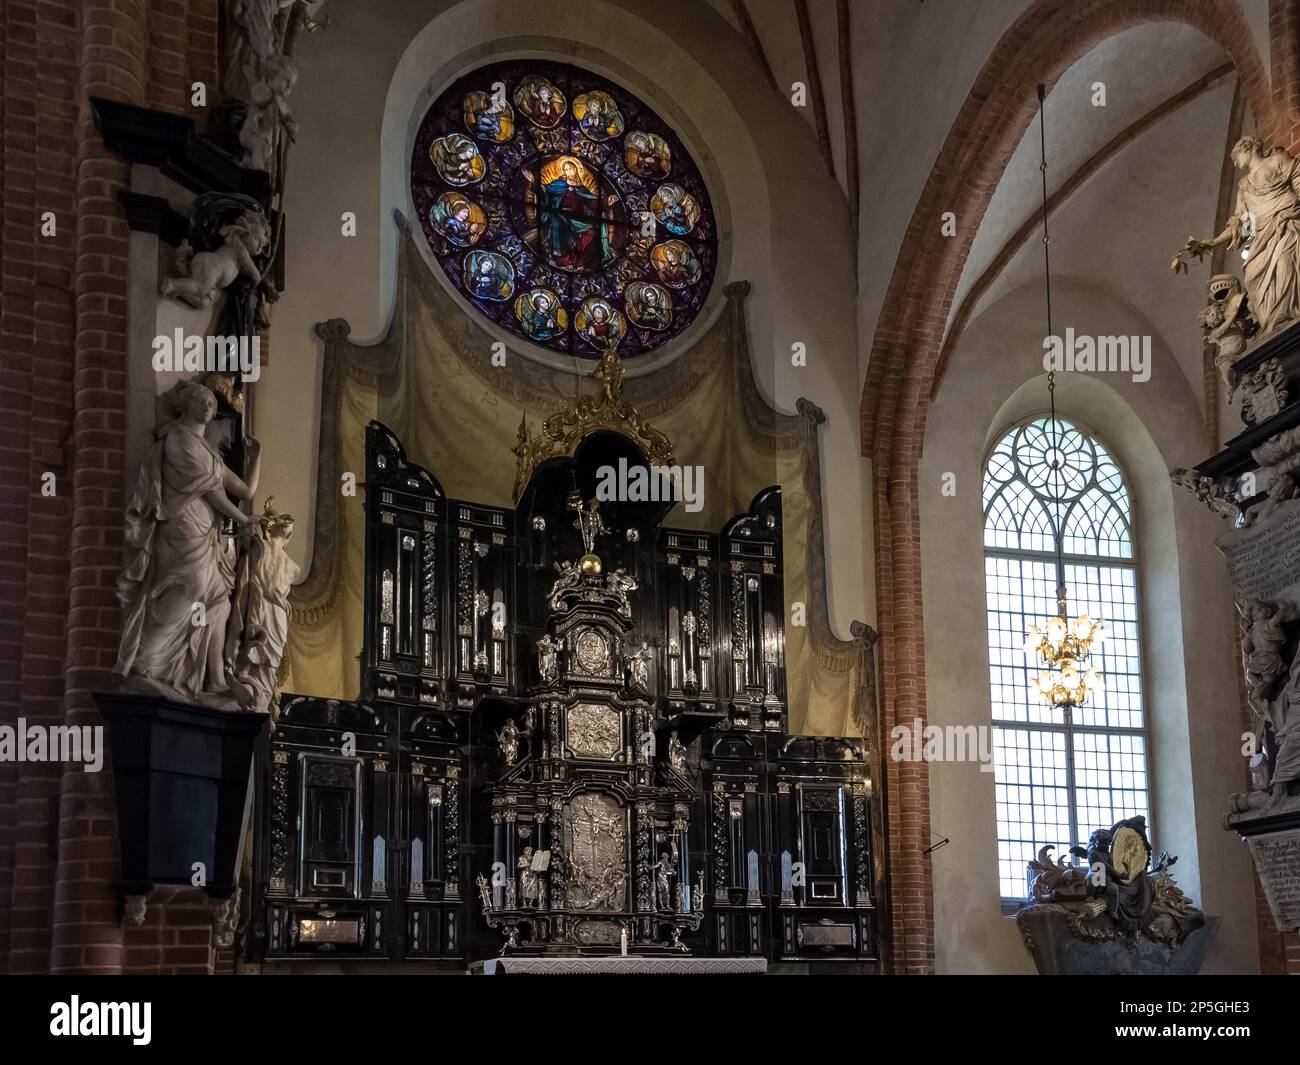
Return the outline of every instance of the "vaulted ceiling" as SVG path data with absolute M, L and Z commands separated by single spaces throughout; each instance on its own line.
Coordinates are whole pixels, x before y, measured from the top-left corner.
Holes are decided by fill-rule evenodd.
M 1178 24 L 1145 24 L 1108 39 L 1067 70 L 1048 95 L 1045 106 L 1052 274 L 1104 288 L 1142 313 L 1177 356 L 1188 380 L 1199 393 L 1201 382 L 1201 343 L 1194 317 L 1204 305 L 1206 272 L 1175 277 L 1167 266 L 1187 234 L 1213 234 L 1236 78 L 1223 51 L 1195 30 Z M 949 339 L 1001 298 L 1022 285 L 1043 286 L 1039 127 L 1035 122 L 1016 149 L 991 200 L 959 283 L 949 318 Z M 1106 106 L 1093 105 L 1098 85 L 1104 85 Z
M 1204 276 L 1173 276 L 1167 262 L 1187 234 L 1214 231 L 1230 125 L 1239 129 L 1244 118 L 1233 110 L 1236 76 L 1223 50 L 1190 26 L 1168 22 L 1144 24 L 1111 37 L 1074 64 L 1051 89 L 1046 106 L 1053 274 L 1106 289 L 1141 312 L 1176 355 L 1191 387 L 1201 392 L 1201 344 L 1194 318 L 1204 303 Z M 800 113 L 823 147 L 824 159 L 852 205 L 855 174 L 863 173 L 861 240 L 884 245 L 913 208 L 919 185 L 900 196 L 872 194 L 873 158 L 851 158 L 854 142 L 864 151 L 913 130 L 918 134 L 903 150 L 924 147 L 924 112 L 970 89 L 969 68 L 978 69 L 984 55 L 952 56 L 933 35 L 944 21 L 951 36 L 982 52 L 1026 5 L 1020 0 L 993 0 L 960 7 L 922 0 L 890 0 L 882 5 L 833 0 L 707 0 L 744 40 L 777 94 L 788 99 L 796 82 L 808 87 L 808 102 Z M 985 309 L 1022 285 L 1042 285 L 1039 136 L 1036 124 L 1029 129 L 1009 162 L 982 220 L 949 312 L 948 349 Z M 936 88 L 918 88 L 915 120 L 885 100 L 865 108 L 862 86 L 880 81 L 879 62 L 895 55 L 900 66 L 892 81 L 916 80 L 915 57 L 928 51 L 917 35 L 935 40 L 930 79 Z M 863 274 L 859 297 L 872 305 L 880 279 Z M 1098 83 L 1104 84 L 1105 106 L 1094 104 Z M 1265 8 L 1247 3 L 1248 17 Z

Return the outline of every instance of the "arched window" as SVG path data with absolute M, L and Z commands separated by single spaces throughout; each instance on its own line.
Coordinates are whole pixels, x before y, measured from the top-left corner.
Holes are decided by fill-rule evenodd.
M 1002 437 L 986 461 L 983 487 L 986 588 L 994 743 L 1000 893 L 1004 899 L 1023 901 L 1027 890 L 1026 865 L 1042 845 L 1053 845 L 1059 857 L 1094 831 L 1136 814 L 1149 815 L 1136 561 L 1132 533 L 1132 505 L 1123 474 L 1106 448 L 1084 430 L 1058 417 L 1055 433 L 1049 418 L 1039 416 L 1016 425 Z M 1027 628 L 1057 614 L 1056 587 L 1062 577 L 1068 589 L 1070 615 L 1085 613 L 1106 623 L 1106 641 L 1090 662 L 1102 670 L 1105 688 L 1074 708 L 1050 707 L 1032 683 L 1041 668 L 1022 648 Z M 1064 573 L 1058 573 L 1057 542 L 1061 547 Z

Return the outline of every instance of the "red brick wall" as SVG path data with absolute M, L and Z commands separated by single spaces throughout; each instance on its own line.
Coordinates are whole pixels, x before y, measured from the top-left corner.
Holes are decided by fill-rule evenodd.
M 26 408 L 29 452 L 27 485 L 26 592 L 22 615 L 21 713 L 29 722 L 53 726 L 61 720 L 63 641 L 68 606 L 67 587 L 72 487 L 64 468 L 63 446 L 71 414 L 71 357 L 73 337 L 72 273 L 75 167 L 64 146 L 72 140 L 76 110 L 71 96 L 77 81 L 75 16 L 69 4 L 36 4 L 33 32 L 40 45 L 29 114 L 10 114 L 10 120 L 33 131 L 35 172 L 29 201 L 36 223 L 30 228 L 32 319 L 28 350 L 30 373 Z M 47 763 L 20 764 L 17 816 L 18 841 L 14 850 L 12 973 L 44 969 L 49 945 L 48 902 L 54 887 L 51 811 L 59 796 L 60 766 Z M 54 212 L 55 234 L 43 235 L 40 229 L 44 212 Z M 44 495 L 42 481 L 52 474 L 54 495 Z
M 206 895 L 200 889 L 180 887 L 158 887 L 151 893 L 143 925 L 129 930 L 123 970 L 130 973 L 177 975 L 206 975 L 213 972 L 215 959 L 211 912 Z
M 1293 150 L 1300 144 L 1296 70 L 1298 17 L 1294 0 L 1272 0 L 1270 24 L 1274 78 L 1270 86 L 1239 5 L 1235 0 L 1039 0 L 1006 32 L 981 71 L 940 152 L 908 226 L 875 333 L 861 404 L 863 454 L 873 460 L 877 589 L 883 652 L 885 727 L 926 717 L 917 476 L 929 396 L 933 394 L 946 320 L 973 238 L 1006 164 L 1036 112 L 1036 84 L 1051 84 L 1075 61 L 1105 38 L 1146 21 L 1188 22 L 1219 43 L 1233 60 L 1262 138 Z M 933 932 L 930 866 L 923 852 L 929 841 L 928 775 L 924 763 L 888 764 L 891 916 L 896 971 L 921 973 L 933 970 Z M 963 221 L 957 237 L 942 237 L 939 219 L 948 210 Z
M 34 194 L 34 128 L 21 116 L 33 113 L 35 63 L 31 58 L 24 62 L 15 54 L 23 50 L 23 38 L 34 31 L 34 4 L 8 3 L 0 15 L 0 199 L 5 206 L 0 234 L 0 351 L 4 352 L 4 373 L 0 375 L 0 487 L 9 505 L 0 510 L 0 664 L 0 721 L 10 725 L 18 718 L 26 578 L 26 525 L 28 494 L 32 312 L 34 307 L 31 247 L 35 217 L 30 205 Z M 9 958 L 14 851 L 17 837 L 18 764 L 0 762 L 0 958 Z
M 0 16 L 0 98 L 0 192 L 6 205 L 0 239 L 0 340 L 5 372 L 0 377 L 0 486 L 8 500 L 0 515 L 0 722 L 101 724 L 88 693 L 109 686 L 120 624 L 114 584 L 122 562 L 124 400 L 126 387 L 128 230 L 115 196 L 128 180 L 128 165 L 105 150 L 93 126 L 87 99 L 93 95 L 188 112 L 191 81 L 205 80 L 215 104 L 217 0 L 6 0 Z M 123 933 L 119 895 L 116 820 L 110 771 L 87 775 L 79 767 L 5 762 L 0 765 L 0 972 L 211 971 L 213 957 L 208 909 L 195 891 L 159 891 L 144 927 Z M 56 235 L 41 236 L 41 214 L 55 212 Z M 42 474 L 56 475 L 54 496 L 42 495 Z

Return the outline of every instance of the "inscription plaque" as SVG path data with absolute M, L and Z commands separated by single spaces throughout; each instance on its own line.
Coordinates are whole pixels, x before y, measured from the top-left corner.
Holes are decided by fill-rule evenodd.
M 1257 526 L 1235 529 L 1219 538 L 1218 545 L 1227 562 L 1234 595 L 1238 602 L 1286 598 L 1300 601 L 1300 499 L 1284 504 Z
M 1300 929 L 1300 829 L 1252 836 L 1248 841 L 1259 877 L 1275 921 L 1280 931 L 1289 932 Z

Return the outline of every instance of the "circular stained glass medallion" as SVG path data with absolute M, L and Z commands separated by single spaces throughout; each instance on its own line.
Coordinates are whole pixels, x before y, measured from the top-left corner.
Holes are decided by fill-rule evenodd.
M 699 313 L 712 285 L 717 261 L 717 233 L 711 203 L 701 175 L 673 130 L 639 99 L 608 80 L 574 66 L 535 60 L 516 60 L 484 66 L 455 81 L 427 111 L 417 132 L 411 167 L 412 199 L 424 233 L 448 280 L 494 324 L 550 351 L 595 359 L 612 343 L 624 358 L 647 353 L 681 334 Z

